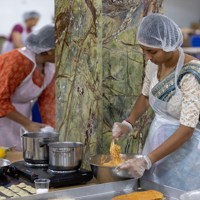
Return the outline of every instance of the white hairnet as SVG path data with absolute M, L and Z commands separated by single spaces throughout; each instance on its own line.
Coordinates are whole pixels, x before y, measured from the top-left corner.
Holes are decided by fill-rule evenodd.
M 182 33 L 180 29 L 176 23 L 167 17 L 163 15 L 155 13 L 154 14 L 150 14 L 143 18 L 139 26 L 137 34 L 137 38 L 140 44 L 149 47 L 162 49 L 167 52 L 175 50 L 181 46 L 183 42 L 183 38 Z
M 38 30 L 31 33 L 30 33 L 25 41 L 25 46 L 33 52 L 37 54 L 48 51 L 54 48 L 55 46 L 54 28 L 54 25 L 50 24 L 51 25 L 47 25 Z
M 40 17 L 40 14 L 38 12 L 34 11 L 29 11 L 31 12 L 27 12 L 23 14 L 23 17 L 24 21 L 29 20 L 27 19 L 38 18 Z

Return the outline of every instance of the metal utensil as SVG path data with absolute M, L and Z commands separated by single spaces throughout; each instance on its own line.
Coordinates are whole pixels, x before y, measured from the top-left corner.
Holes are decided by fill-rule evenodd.
M 116 139 L 114 137 L 111 142 L 111 145 L 115 145 L 116 143 Z

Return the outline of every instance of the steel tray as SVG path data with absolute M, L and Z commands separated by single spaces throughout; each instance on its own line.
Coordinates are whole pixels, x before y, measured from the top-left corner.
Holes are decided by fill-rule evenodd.
M 23 197 L 19 198 L 11 199 L 14 200 L 47 200 L 45 199 L 52 200 L 68 200 L 66 199 L 75 200 L 110 200 L 115 196 L 126 193 L 132 192 L 138 190 L 137 182 L 133 179 L 129 179 L 129 180 L 113 182 L 101 184 L 95 184 L 93 185 L 80 187 L 71 189 L 61 190 L 54 192 L 45 193 L 45 194 L 34 195 L 22 198 Z M 180 190 L 166 186 L 157 184 L 153 182 L 144 180 L 143 181 L 142 179 L 140 184 L 142 189 L 145 190 L 154 189 L 159 191 L 163 193 L 166 199 L 167 200 L 178 200 L 180 195 L 186 191 L 184 191 Z

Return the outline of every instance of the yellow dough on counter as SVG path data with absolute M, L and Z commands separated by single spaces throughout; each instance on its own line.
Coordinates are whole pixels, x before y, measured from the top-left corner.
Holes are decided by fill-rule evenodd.
M 114 200 L 162 200 L 164 199 L 164 195 L 160 192 L 155 190 L 147 190 L 149 191 L 134 192 L 130 193 L 117 196 L 111 199 Z

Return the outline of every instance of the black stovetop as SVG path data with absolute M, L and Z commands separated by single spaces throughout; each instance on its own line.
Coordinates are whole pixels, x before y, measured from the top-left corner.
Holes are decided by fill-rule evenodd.
M 50 187 L 57 187 L 74 185 L 83 184 L 89 181 L 93 178 L 93 173 L 90 171 L 81 168 L 78 170 L 67 173 L 54 173 L 48 170 L 48 166 L 46 167 L 41 167 L 29 166 L 23 161 L 20 161 L 13 163 L 10 165 L 8 175 L 10 175 L 16 177 L 20 177 L 27 180 L 29 182 L 33 183 L 35 179 L 40 178 L 47 178 L 51 180 L 50 183 Z

